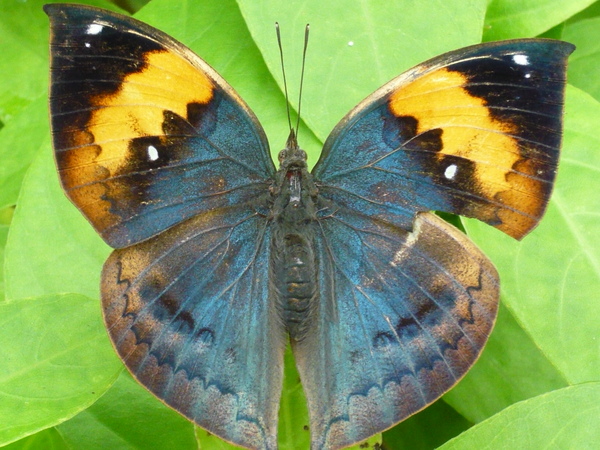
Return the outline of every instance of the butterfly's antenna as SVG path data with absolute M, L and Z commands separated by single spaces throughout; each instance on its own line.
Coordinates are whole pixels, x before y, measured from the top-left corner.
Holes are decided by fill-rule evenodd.
M 309 38 L 309 31 L 310 27 L 309 24 L 306 24 L 305 31 L 305 35 L 303 52 L 302 61 L 301 75 L 299 93 L 298 107 L 298 111 L 296 127 L 296 135 L 298 135 L 298 132 L 300 120 L 302 93 L 304 75 L 306 55 L 308 42 Z
M 286 99 L 286 103 L 288 122 L 290 130 L 291 132 L 292 128 L 290 110 L 288 93 L 286 76 L 284 63 L 284 59 L 282 45 L 280 32 L 280 28 L 278 22 L 275 22 L 276 34 L 280 52 L 280 58 L 283 77 L 285 97 Z

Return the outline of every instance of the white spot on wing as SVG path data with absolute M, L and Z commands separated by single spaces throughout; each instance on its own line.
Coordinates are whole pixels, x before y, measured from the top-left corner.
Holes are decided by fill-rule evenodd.
M 529 65 L 529 59 L 527 55 L 521 54 L 515 54 L 517 55 L 513 55 L 513 60 L 516 64 L 521 65 Z
M 454 179 L 455 176 L 458 168 L 456 164 L 450 164 L 445 170 L 444 174 L 445 178 L 449 179 L 450 180 Z
M 104 28 L 103 25 L 92 23 L 94 24 L 90 24 L 87 28 L 86 33 L 90 35 L 96 35 L 100 33 L 103 29 Z
M 149 161 L 156 161 L 159 157 L 158 151 L 154 146 L 150 145 L 147 149 L 149 159 L 151 160 Z

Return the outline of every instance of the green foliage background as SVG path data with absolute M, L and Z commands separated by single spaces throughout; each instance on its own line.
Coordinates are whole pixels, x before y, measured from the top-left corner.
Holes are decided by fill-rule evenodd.
M 300 140 L 314 164 L 327 133 L 347 111 L 376 88 L 409 67 L 438 54 L 470 44 L 496 39 L 541 36 L 566 39 L 579 47 L 570 59 L 563 154 L 555 191 L 546 216 L 539 227 L 520 243 L 480 223 L 465 220 L 466 231 L 497 265 L 502 281 L 502 304 L 497 325 L 480 360 L 459 385 L 435 404 L 368 443 L 382 442 L 387 449 L 480 449 L 597 448 L 600 438 L 600 164 L 600 3 L 589 0 L 404 0 L 389 2 L 370 0 L 321 1 L 193 0 L 128 0 L 119 4 L 141 19 L 169 33 L 196 51 L 227 79 L 255 111 L 268 133 L 274 154 L 284 145 L 287 127 L 277 50 L 272 23 L 281 22 L 290 87 L 297 87 L 304 23 L 311 23 Z M 0 5 L 0 253 L 4 271 L 0 272 L 0 445 L 13 449 L 224 449 L 230 447 L 198 429 L 159 402 L 131 379 L 115 356 L 102 325 L 98 289 L 101 266 L 110 251 L 61 192 L 52 159 L 47 108 L 48 52 L 48 23 L 39 0 L 1 0 Z M 308 449 L 306 410 L 298 378 L 288 360 L 280 425 L 280 449 Z M 124 11 L 108 1 L 91 0 L 83 3 Z

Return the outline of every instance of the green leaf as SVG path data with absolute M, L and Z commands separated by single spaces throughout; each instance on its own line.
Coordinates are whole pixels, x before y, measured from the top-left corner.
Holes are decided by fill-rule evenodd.
M 49 428 L 2 447 L 5 450 L 70 450 L 70 447 L 65 442 L 55 428 Z
M 71 205 L 64 195 L 59 185 L 51 149 L 48 144 L 31 166 L 24 181 L 18 207 L 13 218 L 5 252 L 6 299 L 22 298 L 60 292 L 76 292 L 95 298 L 99 297 L 99 283 L 101 268 L 110 251 L 79 212 Z
M 495 40 L 537 36 L 554 27 L 578 12 L 584 9 L 594 2 L 594 0 L 573 0 L 566 2 L 559 0 L 491 0 L 485 17 L 484 41 L 491 41 Z
M 287 345 L 284 361 L 284 381 L 281 398 L 279 415 L 280 419 L 278 432 L 279 446 L 281 450 L 293 450 L 299 448 L 310 448 L 310 435 L 308 409 L 306 400 L 300 380 L 300 377 L 296 369 L 294 358 L 289 345 Z
M 537 36 L 537 37 L 542 38 L 552 39 L 563 40 L 563 37 L 562 37 L 565 26 L 565 22 L 563 22 L 553 27 Z
M 11 222 L 14 210 L 14 208 L 11 207 L 0 210 L 0 302 L 4 300 L 5 296 L 4 287 L 4 258 L 5 248 L 7 240 L 10 222 Z
M 600 383 L 591 383 L 568 387 L 539 396 L 516 404 L 472 428 L 441 447 L 440 450 L 463 449 L 471 448 L 476 449 L 540 449 L 545 448 L 568 449 L 594 449 L 600 441 Z
M 35 156 L 39 154 L 42 149 L 47 151 L 50 140 L 50 131 L 48 121 L 47 96 L 44 95 L 23 108 L 0 132 L 0 173 L 0 208 L 16 204 L 25 174 Z
M 0 446 L 59 423 L 78 413 L 96 401 L 114 381 L 122 367 L 112 351 L 102 324 L 98 302 L 80 295 L 68 294 L 24 299 L 0 304 L 0 360 L 2 364 L 0 371 Z
M 460 47 L 480 42 L 486 2 L 482 0 L 454 1 L 420 1 L 417 8 L 413 1 L 367 2 L 357 0 L 340 2 L 325 2 L 318 0 L 294 2 L 239 0 L 239 4 L 250 31 L 261 51 L 268 67 L 280 86 L 283 86 L 280 60 L 273 27 L 275 20 L 281 25 L 291 103 L 296 107 L 305 23 L 310 23 L 310 39 L 307 56 L 302 112 L 304 120 L 322 143 L 334 126 L 350 109 L 380 86 L 412 66 L 438 54 Z M 318 147 L 313 154 L 317 157 L 321 151 Z
M 442 400 L 439 400 L 383 434 L 384 440 L 383 447 L 387 450 L 399 450 L 403 449 L 418 450 L 432 450 L 469 428 L 472 424 Z
M 563 35 L 563 39 L 576 45 L 577 49 L 570 58 L 569 63 L 569 82 L 575 86 L 585 91 L 596 98 L 596 100 L 600 100 L 600 77 L 597 76 L 600 65 L 600 17 L 595 17 L 566 25 Z
M 480 422 L 516 402 L 556 389 L 567 386 L 568 382 L 559 371 L 540 350 L 532 339 L 516 320 L 501 300 L 497 322 L 493 332 L 479 360 L 458 385 L 444 396 L 445 400 L 467 419 L 473 422 Z M 505 277 L 501 273 L 501 284 L 506 284 Z
M 57 426 L 58 431 L 70 448 L 91 450 L 114 449 L 158 449 L 181 450 L 197 448 L 192 423 L 162 403 L 134 380 L 127 371 L 123 371 L 121 375 L 104 396 L 91 406 L 71 419 Z
M 12 1 L 2 1 L 0 5 L 0 42 L 2 42 L 2 58 L 0 58 L 0 121 L 7 123 L 33 100 L 40 98 L 44 94 L 47 81 L 48 68 L 47 31 L 47 19 L 41 8 L 43 1 L 22 2 Z
M 145 5 L 150 1 L 148 0 L 112 0 L 114 3 L 130 13 L 133 13 L 141 9 Z
M 596 0 L 596 1 L 587 8 L 581 11 L 570 18 L 567 22 L 569 24 L 582 20 L 600 16 L 600 2 Z
M 571 384 L 600 379 L 600 349 L 597 342 L 600 307 L 597 288 L 600 284 L 600 228 L 598 222 L 600 203 L 596 201 L 600 187 L 600 139 L 596 129 L 600 121 L 600 104 L 587 94 L 570 87 L 567 91 L 567 103 L 563 149 L 556 187 L 545 218 L 537 228 L 521 242 L 517 242 L 475 221 L 464 221 L 469 234 L 495 263 L 500 273 L 503 300 L 516 319 L 555 368 Z

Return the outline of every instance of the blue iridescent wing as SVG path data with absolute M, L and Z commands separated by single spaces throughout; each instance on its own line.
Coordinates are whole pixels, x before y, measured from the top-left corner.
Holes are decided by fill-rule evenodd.
M 211 68 L 191 51 L 167 35 L 134 19 L 94 8 L 72 5 L 46 5 L 45 10 L 51 19 L 51 70 L 50 107 L 56 161 L 64 191 L 110 246 L 120 248 L 142 241 L 192 216 L 216 208 L 242 203 L 263 193 L 275 171 L 264 132 L 253 114 L 227 83 Z
M 102 274 L 102 299 L 106 325 L 116 350 L 134 377 L 162 401 L 210 432 L 238 445 L 256 449 L 273 449 L 277 447 L 277 423 L 286 337 L 279 315 L 268 301 L 268 268 L 271 231 L 265 218 L 246 207 L 227 207 L 202 214 L 171 228 L 160 235 L 133 246 L 115 251 L 106 262 Z
M 392 426 L 428 405 L 457 383 L 476 360 L 486 341 L 495 321 L 499 289 L 497 273 L 489 260 L 459 231 L 432 213 L 418 213 L 411 232 L 342 207 L 329 217 L 322 219 L 315 233 L 316 252 L 320 261 L 319 284 L 320 302 L 302 340 L 292 346 L 308 400 L 314 448 L 341 448 L 365 439 Z
M 546 40 L 522 40 L 478 45 L 446 54 L 415 67 L 375 92 L 340 122 L 327 140 L 320 159 L 313 172 L 319 193 L 314 239 L 319 266 L 317 306 L 303 338 L 292 346 L 309 403 L 314 448 L 341 448 L 385 430 L 434 401 L 454 385 L 476 361 L 492 329 L 499 299 L 498 276 L 492 264 L 464 235 L 427 210 L 437 210 L 476 217 L 519 239 L 536 225 L 546 208 L 555 176 L 561 139 L 566 60 L 574 48 L 570 44 Z
M 559 41 L 530 39 L 481 44 L 445 54 L 417 66 L 385 85 L 360 104 L 337 125 L 326 142 L 320 159 L 313 171 L 322 196 L 410 229 L 415 211 L 438 210 L 477 218 L 519 239 L 535 227 L 545 210 L 556 174 L 562 133 L 562 119 L 567 58 L 574 48 L 571 44 Z

